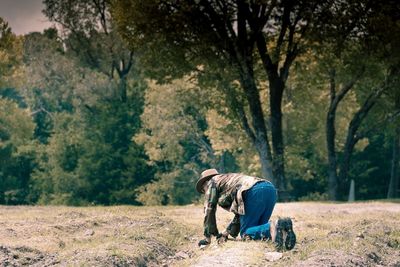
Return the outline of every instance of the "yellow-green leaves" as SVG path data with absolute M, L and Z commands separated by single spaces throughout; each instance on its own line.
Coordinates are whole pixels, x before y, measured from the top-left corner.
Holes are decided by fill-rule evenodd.
M 2 86 L 10 83 L 9 79 L 16 71 L 21 61 L 22 57 L 22 41 L 23 37 L 17 37 L 12 31 L 7 22 L 0 17 L 0 86 Z
M 23 144 L 28 142 L 32 138 L 35 125 L 34 124 L 28 110 L 19 108 L 15 102 L 6 99 L 0 98 L 0 150 L 4 148 L 9 145 L 16 147 Z

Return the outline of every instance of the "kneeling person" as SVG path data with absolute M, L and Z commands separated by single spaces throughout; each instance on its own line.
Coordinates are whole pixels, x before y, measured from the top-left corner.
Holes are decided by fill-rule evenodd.
M 257 240 L 260 239 L 271 240 L 276 243 L 277 250 L 282 250 L 284 247 L 289 250 L 293 248 L 296 242 L 296 237 L 293 231 L 292 222 L 290 218 L 279 219 L 275 222 L 269 222 L 273 210 L 277 199 L 277 192 L 272 183 L 263 179 L 242 174 L 236 173 L 219 174 L 217 170 L 213 169 L 209 169 L 202 172 L 201 176 L 196 185 L 196 190 L 200 193 L 205 194 L 205 203 L 204 234 L 205 238 L 199 242 L 199 246 L 210 244 L 212 235 L 217 236 L 218 242 L 225 241 L 229 235 L 236 238 L 240 232 L 241 238 Z M 226 210 L 233 212 L 235 216 L 224 232 L 219 233 L 216 223 L 216 212 L 217 204 Z

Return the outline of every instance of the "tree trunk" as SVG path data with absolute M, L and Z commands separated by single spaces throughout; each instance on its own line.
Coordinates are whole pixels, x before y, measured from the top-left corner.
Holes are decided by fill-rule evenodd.
M 367 116 L 372 108 L 376 103 L 378 99 L 382 94 L 386 87 L 384 86 L 376 90 L 371 93 L 363 104 L 361 108 L 357 111 L 350 123 L 347 134 L 346 142 L 344 148 L 343 158 L 341 162 L 340 167 L 338 183 L 338 187 L 342 189 L 346 189 L 348 174 L 350 167 L 350 161 L 354 148 L 356 144 L 362 137 L 357 133 L 363 121 Z
M 399 177 L 399 169 L 398 171 L 399 165 L 400 141 L 400 127 L 397 126 L 395 132 L 395 136 L 393 137 L 392 158 L 391 174 L 389 186 L 387 196 L 388 200 L 390 198 L 394 198 L 398 197 Z
M 330 70 L 329 76 L 330 80 L 330 103 L 329 108 L 327 113 L 326 124 L 326 137 L 328 156 L 328 195 L 330 200 L 337 200 L 338 196 L 339 178 L 337 172 L 337 158 L 335 146 L 336 131 L 335 124 L 337 107 L 342 100 L 347 94 L 351 89 L 359 78 L 362 72 L 354 77 L 350 82 L 343 86 L 337 94 L 336 89 L 336 71 L 334 68 Z
M 261 165 L 261 176 L 275 184 L 275 181 L 272 170 L 272 160 L 271 149 L 268 140 L 267 131 L 264 123 L 264 116 L 261 109 L 261 105 L 258 94 L 258 90 L 254 87 L 255 83 L 251 81 L 251 75 L 243 75 L 242 73 L 241 78 L 242 89 L 246 87 L 245 91 L 250 92 L 253 90 L 257 90 L 256 94 L 248 93 L 247 97 L 251 112 L 253 129 L 250 125 L 244 109 L 245 104 L 238 101 L 237 97 L 229 90 L 225 91 L 227 100 L 229 104 L 236 113 L 235 114 L 241 123 L 243 129 L 256 150 L 258 154 Z M 223 78 L 219 76 L 219 80 L 222 81 L 222 88 L 229 89 L 230 85 L 223 82 Z
M 338 185 L 337 170 L 337 163 L 335 147 L 335 138 L 336 134 L 335 127 L 335 111 L 330 108 L 328 112 L 326 124 L 326 136 L 328 155 L 328 195 L 330 200 L 337 200 L 337 189 Z
M 118 86 L 119 94 L 120 101 L 124 103 L 127 101 L 127 81 L 125 73 L 124 75 L 121 75 L 120 77 Z
M 272 170 L 271 161 L 269 160 L 271 157 L 269 149 L 267 147 L 266 141 L 264 141 L 260 140 L 258 147 L 257 145 L 257 149 L 259 156 L 261 165 L 262 177 L 270 181 L 274 184 L 276 184 L 276 180 L 273 174 Z
M 341 162 L 340 167 L 338 183 L 338 188 L 341 189 L 346 190 L 342 192 L 348 192 L 348 188 L 347 186 L 349 181 L 348 180 L 348 175 L 350 168 L 350 162 L 352 154 L 354 150 L 355 144 L 359 141 L 355 139 L 355 133 L 348 133 L 348 139 L 346 142 L 343 155 L 343 158 Z
M 260 99 L 259 92 L 251 75 L 247 74 L 248 75 L 242 76 L 242 84 L 245 91 L 250 110 L 252 120 L 252 124 L 254 129 L 254 144 L 256 145 L 256 149 L 259 155 L 260 159 L 262 174 L 263 178 L 269 179 L 275 184 L 277 184 L 277 181 L 271 166 L 272 159 L 271 150 L 269 145 L 268 140 L 267 130 L 265 124 L 264 115 L 261 107 L 261 103 Z
M 270 104 L 271 128 L 272 140 L 273 156 L 273 172 L 276 182 L 279 191 L 286 192 L 287 186 L 285 177 L 284 158 L 284 146 L 282 128 L 282 110 L 281 106 L 282 102 L 282 97 L 284 89 L 284 82 L 280 78 L 276 78 L 270 81 Z
M 399 196 L 398 192 L 399 188 L 399 164 L 400 142 L 400 125 L 396 125 L 395 132 L 393 139 L 392 161 L 390 181 L 387 196 L 387 198 L 395 198 Z M 395 110 L 399 111 L 400 109 L 400 93 L 396 93 L 395 98 Z

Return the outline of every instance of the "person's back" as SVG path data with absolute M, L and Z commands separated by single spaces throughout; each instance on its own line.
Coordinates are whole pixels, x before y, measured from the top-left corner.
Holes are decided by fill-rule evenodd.
M 218 200 L 218 205 L 227 210 L 236 213 L 234 214 L 244 215 L 243 191 L 244 192 L 248 190 L 257 183 L 265 180 L 255 177 L 249 176 L 239 173 L 229 173 L 225 174 L 219 174 L 214 176 L 207 182 L 209 186 L 214 186 L 209 183 L 214 183 L 217 190 Z

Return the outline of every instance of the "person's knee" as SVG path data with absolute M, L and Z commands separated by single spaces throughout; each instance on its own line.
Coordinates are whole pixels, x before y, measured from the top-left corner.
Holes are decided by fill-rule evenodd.
M 248 228 L 242 232 L 241 233 L 242 238 L 245 236 L 247 236 L 251 238 L 253 240 L 267 239 L 271 237 L 270 232 L 270 224 L 268 223 L 264 223 L 266 224 L 250 227 Z

